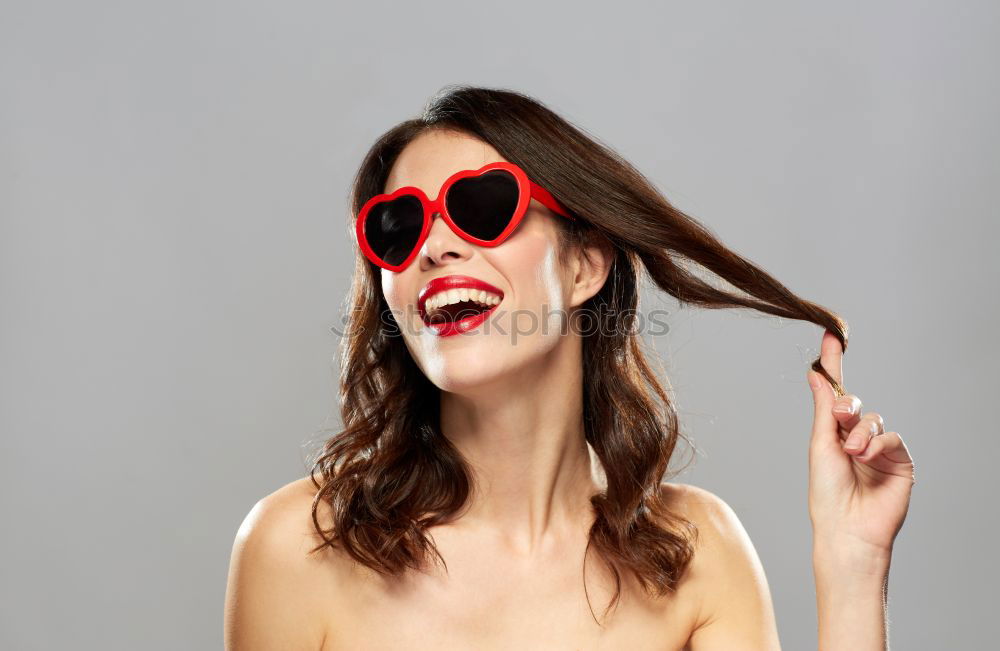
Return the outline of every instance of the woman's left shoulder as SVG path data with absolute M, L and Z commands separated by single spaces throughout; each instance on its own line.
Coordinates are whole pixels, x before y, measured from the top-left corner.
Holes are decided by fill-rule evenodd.
M 661 497 L 669 512 L 687 520 L 694 525 L 697 531 L 693 564 L 696 573 L 709 575 L 724 580 L 724 575 L 718 576 L 720 568 L 727 568 L 727 572 L 737 572 L 749 582 L 765 583 L 764 572 L 759 557 L 747 531 L 734 510 L 725 500 L 710 490 L 689 484 L 661 483 Z
M 724 510 L 729 508 L 728 504 L 716 494 L 706 489 L 690 484 L 670 482 L 661 482 L 660 487 L 660 498 L 669 508 L 692 514 L 696 511 L 702 514 L 707 510 Z
M 697 627 L 701 642 L 711 639 L 728 639 L 723 631 L 766 631 L 766 638 L 775 627 L 773 609 L 769 588 L 761 561 L 746 530 L 735 512 L 726 501 L 711 491 L 691 484 L 661 483 L 661 496 L 671 511 L 693 523 L 697 529 L 696 551 L 690 569 L 700 602 L 700 613 Z M 718 590 L 721 585 L 727 586 L 726 590 Z
M 690 484 L 662 482 L 660 486 L 660 498 L 671 512 L 693 521 L 700 530 L 704 529 L 717 540 L 724 540 L 749 543 L 749 539 L 743 526 L 735 512 L 725 500 L 710 490 Z M 732 550 L 732 545 L 727 545 L 728 550 Z

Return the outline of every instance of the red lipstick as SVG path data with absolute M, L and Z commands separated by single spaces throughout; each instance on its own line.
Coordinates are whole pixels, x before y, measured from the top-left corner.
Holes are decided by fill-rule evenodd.
M 485 291 L 499 296 L 502 302 L 504 294 L 500 289 L 484 281 L 469 276 L 459 275 L 450 275 L 432 279 L 418 292 L 417 306 L 424 324 L 438 336 L 450 336 L 468 331 L 483 323 L 499 304 L 492 306 L 480 313 L 468 316 L 456 321 L 433 323 L 429 321 L 425 306 L 427 299 L 442 291 L 461 288 Z

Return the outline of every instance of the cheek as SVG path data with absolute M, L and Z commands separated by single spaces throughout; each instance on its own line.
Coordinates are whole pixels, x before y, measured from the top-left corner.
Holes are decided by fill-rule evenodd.
M 405 273 L 398 273 L 382 270 L 381 274 L 382 294 L 388 306 L 396 321 L 410 317 L 415 308 L 410 308 L 412 282 L 409 282 Z M 412 294 L 415 296 L 415 289 Z
M 510 306 L 517 312 L 513 315 L 517 322 L 529 328 L 529 322 L 541 324 L 541 320 L 545 319 L 551 324 L 558 324 L 561 314 L 565 312 L 567 304 L 565 271 L 559 261 L 557 248 L 549 238 L 537 237 L 518 242 L 519 247 L 504 258 L 504 265 L 508 272 L 507 276 L 516 297 L 515 305 Z
M 381 272 L 381 283 L 383 296 L 389 308 L 395 312 L 403 306 L 402 289 L 402 284 L 398 280 L 398 275 L 383 269 Z
M 559 263 L 557 252 L 553 247 L 548 247 L 537 261 L 533 268 L 533 282 L 538 289 L 538 293 L 552 309 L 563 309 L 565 303 L 563 282 L 563 270 Z

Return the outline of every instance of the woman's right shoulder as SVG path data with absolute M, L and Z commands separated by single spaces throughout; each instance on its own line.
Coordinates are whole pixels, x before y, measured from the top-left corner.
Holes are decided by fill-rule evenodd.
M 324 541 L 313 528 L 312 503 L 318 490 L 308 476 L 287 484 L 258 500 L 246 515 L 236 534 L 231 556 L 226 599 L 226 648 L 320 648 L 326 636 L 328 615 L 342 600 L 344 583 L 349 575 L 339 554 L 327 546 L 316 552 L 311 551 Z M 324 520 L 328 511 L 320 507 L 317 512 L 324 530 L 329 526 Z
M 261 513 L 266 512 L 270 515 L 281 513 L 286 513 L 291 510 L 299 510 L 305 506 L 311 507 L 313 499 L 319 490 L 309 475 L 288 483 L 284 485 L 258 500 L 253 508 L 259 509 Z
M 314 500 L 319 490 L 310 476 L 306 476 L 288 483 L 258 500 L 246 515 L 237 532 L 237 541 L 254 539 L 262 545 L 277 550 L 305 552 L 324 542 L 315 529 L 312 514 Z M 317 506 L 317 518 L 324 530 L 329 530 L 332 521 L 328 505 L 321 500 Z

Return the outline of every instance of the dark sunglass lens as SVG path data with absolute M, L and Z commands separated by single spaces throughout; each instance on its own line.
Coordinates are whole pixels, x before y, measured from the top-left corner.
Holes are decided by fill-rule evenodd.
M 491 170 L 479 176 L 460 179 L 450 187 L 446 199 L 448 213 L 461 229 L 474 237 L 483 240 L 495 240 L 511 221 L 518 203 L 519 189 L 515 177 L 507 170 Z
M 378 257 L 392 265 L 400 265 L 414 249 L 422 230 L 423 222 L 423 207 L 419 199 L 412 195 L 403 195 L 393 200 L 381 202 L 370 209 L 364 224 L 364 233 L 369 245 Z

